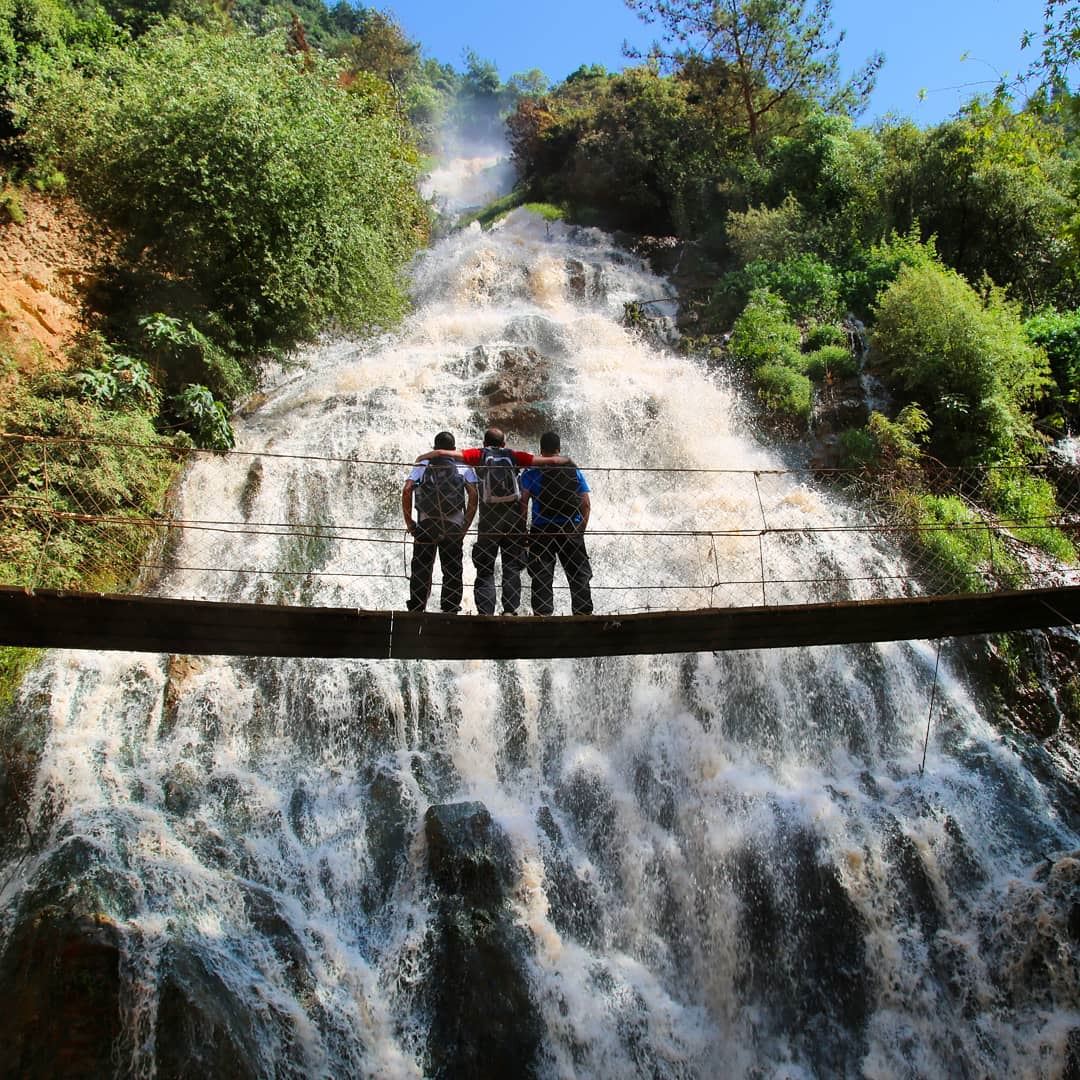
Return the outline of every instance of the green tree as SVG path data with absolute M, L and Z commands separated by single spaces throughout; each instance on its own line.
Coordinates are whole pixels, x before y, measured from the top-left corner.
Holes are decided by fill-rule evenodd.
M 877 361 L 906 402 L 923 402 L 932 422 L 934 452 L 946 462 L 961 464 L 1016 462 L 1039 449 L 1029 409 L 1047 385 L 1049 373 L 1045 353 L 1027 341 L 1016 305 L 1008 303 L 1000 289 L 991 288 L 982 297 L 958 274 L 934 264 L 902 267 L 895 282 L 882 293 L 876 308 L 873 347 Z
M 125 48 L 105 50 L 94 73 L 69 72 L 40 86 L 28 137 L 68 173 L 79 197 L 104 218 L 126 230 L 147 307 L 134 316 L 156 311 L 189 320 L 218 342 L 248 354 L 268 346 L 287 347 L 314 334 L 331 321 L 356 329 L 389 323 L 405 308 L 398 274 L 425 234 L 426 218 L 415 188 L 417 156 L 404 139 L 384 82 L 368 75 L 343 90 L 335 67 L 286 54 L 277 37 L 258 38 L 242 31 L 227 36 L 164 26 Z
M 658 44 L 653 53 L 679 68 L 694 60 L 721 64 L 726 78 L 734 84 L 742 109 L 742 119 L 753 146 L 759 151 L 764 120 L 793 97 L 816 102 L 828 112 L 854 112 L 866 104 L 884 57 L 875 53 L 851 79 L 842 82 L 839 73 L 839 48 L 845 34 L 832 35 L 831 0 L 687 0 L 626 0 L 628 6 L 647 22 L 659 22 L 667 52 Z
M 1046 83 L 1065 83 L 1070 71 L 1080 60 L 1080 5 L 1070 0 L 1045 0 L 1043 26 L 1039 32 L 1025 31 L 1021 39 L 1021 46 L 1025 49 L 1037 46 L 1040 53 L 1028 68 L 1027 78 L 1037 78 Z

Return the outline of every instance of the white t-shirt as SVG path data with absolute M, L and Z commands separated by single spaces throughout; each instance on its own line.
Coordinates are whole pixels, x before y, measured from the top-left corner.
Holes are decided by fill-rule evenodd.
M 455 466 L 467 484 L 477 485 L 477 476 L 473 468 L 460 462 L 455 462 Z M 427 467 L 427 462 L 422 462 L 413 467 L 408 478 L 415 486 L 419 484 Z M 462 510 L 450 518 L 451 523 L 464 527 L 465 510 Z M 417 521 L 425 520 L 428 516 L 416 507 Z

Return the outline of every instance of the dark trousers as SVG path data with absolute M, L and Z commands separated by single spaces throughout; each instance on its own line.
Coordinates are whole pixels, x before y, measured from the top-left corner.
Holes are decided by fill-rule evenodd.
M 531 598 L 533 614 L 550 615 L 554 611 L 553 582 L 556 559 L 562 565 L 570 590 L 572 614 L 591 614 L 593 610 L 590 585 L 592 573 L 583 533 L 571 532 L 573 525 L 534 525 L 530 533 L 529 550 L 529 570 L 532 581 Z
M 410 579 L 410 594 L 407 608 L 411 611 L 423 611 L 426 607 L 431 588 L 432 576 L 436 555 L 439 559 L 442 575 L 440 607 L 443 612 L 454 613 L 460 611 L 463 589 L 463 535 L 459 527 L 431 519 L 417 522 L 414 540 Z
M 478 529 L 478 537 L 472 552 L 476 574 L 474 590 L 477 609 L 480 614 L 494 614 L 496 605 L 495 562 L 501 552 L 502 609 L 504 613 L 516 613 L 521 598 L 521 573 L 525 566 L 525 518 L 518 503 L 482 507 Z

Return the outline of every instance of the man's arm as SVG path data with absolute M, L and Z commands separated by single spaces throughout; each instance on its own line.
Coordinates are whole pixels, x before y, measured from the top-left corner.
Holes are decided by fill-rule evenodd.
M 534 455 L 533 460 L 533 464 L 537 466 L 557 466 L 571 464 L 571 459 L 564 455 L 554 455 L 546 456 Z
M 414 480 L 408 479 L 405 484 L 402 493 L 402 509 L 406 528 L 410 535 L 415 535 L 415 524 L 413 520 L 413 500 L 412 493 L 414 485 Z
M 425 452 L 416 458 L 414 463 L 418 464 L 429 459 L 443 457 L 458 461 L 464 461 L 465 457 L 463 450 L 433 449 Z
M 589 493 L 586 492 L 581 494 L 580 510 L 582 519 L 579 526 L 579 531 L 583 533 L 586 531 L 591 511 L 591 499 Z
M 478 504 L 478 496 L 476 484 L 466 483 L 467 503 L 463 533 L 468 533 L 476 513 Z

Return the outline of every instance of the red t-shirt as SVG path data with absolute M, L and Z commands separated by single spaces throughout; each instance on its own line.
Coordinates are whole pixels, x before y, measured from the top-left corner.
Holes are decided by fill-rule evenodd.
M 483 448 L 470 448 L 462 451 L 464 464 L 475 466 L 482 464 Z M 521 467 L 527 467 L 533 465 L 534 457 L 533 453 L 515 450 L 511 450 L 514 464 Z M 504 449 L 502 448 L 488 448 L 492 449 Z

